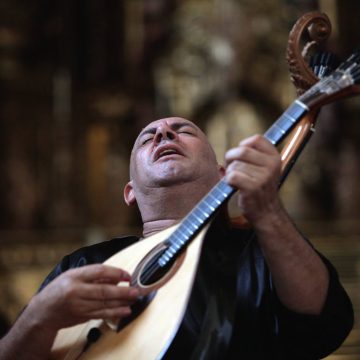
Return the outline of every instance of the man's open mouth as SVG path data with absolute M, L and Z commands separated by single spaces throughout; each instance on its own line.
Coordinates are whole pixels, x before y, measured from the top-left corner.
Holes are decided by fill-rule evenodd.
M 159 149 L 155 152 L 154 160 L 156 161 L 161 158 L 163 158 L 167 156 L 176 155 L 183 155 L 179 150 L 173 147 L 163 147 Z

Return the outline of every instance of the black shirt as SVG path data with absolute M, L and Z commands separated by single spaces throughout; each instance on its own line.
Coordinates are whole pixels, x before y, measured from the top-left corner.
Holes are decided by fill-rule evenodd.
M 353 311 L 351 303 L 338 278 L 337 272 L 329 261 L 320 255 L 329 271 L 330 279 L 326 302 L 320 315 L 305 315 L 288 310 L 278 299 L 268 267 L 252 231 L 232 229 L 231 230 L 212 232 L 205 240 L 194 284 L 185 317 L 175 338 L 164 358 L 168 360 L 181 359 L 242 359 L 249 360 L 254 359 L 315 360 L 327 356 L 341 345 L 353 326 Z M 136 242 L 138 238 L 134 236 L 127 236 L 82 248 L 63 258 L 42 284 L 41 289 L 56 277 L 68 269 L 95 263 L 101 263 L 117 252 Z

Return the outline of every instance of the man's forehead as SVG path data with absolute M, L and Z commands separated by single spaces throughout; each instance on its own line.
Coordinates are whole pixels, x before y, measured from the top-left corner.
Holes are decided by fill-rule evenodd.
M 195 124 L 189 120 L 179 117 L 171 117 L 169 118 L 165 118 L 157 120 L 154 121 L 145 126 L 140 132 L 135 142 L 136 145 L 136 143 L 142 136 L 143 135 L 149 133 L 155 133 L 158 127 L 162 125 L 166 125 L 174 128 L 187 125 L 191 126 L 197 130 L 202 134 L 202 130 Z
M 178 117 L 168 117 L 170 118 L 165 118 L 156 120 L 150 123 L 144 127 L 140 133 L 143 131 L 149 129 L 147 128 L 151 128 L 159 126 L 163 124 L 172 125 L 180 123 L 184 124 L 188 124 L 198 128 L 193 122 L 184 118 Z

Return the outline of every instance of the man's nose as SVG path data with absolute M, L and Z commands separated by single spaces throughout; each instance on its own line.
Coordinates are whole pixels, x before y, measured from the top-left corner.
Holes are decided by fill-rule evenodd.
M 165 125 L 166 126 L 159 126 L 157 129 L 155 137 L 155 142 L 158 143 L 162 141 L 163 140 L 175 140 L 177 136 L 177 134 L 174 130 L 169 127 Z

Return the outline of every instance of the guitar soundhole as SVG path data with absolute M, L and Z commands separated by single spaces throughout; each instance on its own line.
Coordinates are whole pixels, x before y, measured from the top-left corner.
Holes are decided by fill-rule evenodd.
M 158 260 L 167 249 L 167 247 L 163 244 L 158 247 L 154 248 L 140 263 L 134 272 L 133 278 L 131 282 L 132 286 L 139 286 L 142 290 L 142 296 L 131 306 L 132 314 L 128 317 L 122 319 L 118 324 L 117 331 L 121 330 L 128 324 L 140 315 L 146 308 L 156 295 L 157 290 L 172 277 L 178 267 L 182 262 L 183 257 L 177 258 L 177 257 L 171 260 L 163 267 L 159 265 Z
M 166 250 L 167 249 L 163 249 L 153 256 L 145 265 L 141 271 L 139 278 L 141 286 L 149 286 L 153 285 L 157 283 L 167 275 L 173 266 L 176 260 L 169 261 L 165 266 L 161 267 L 158 263 L 159 259 Z

